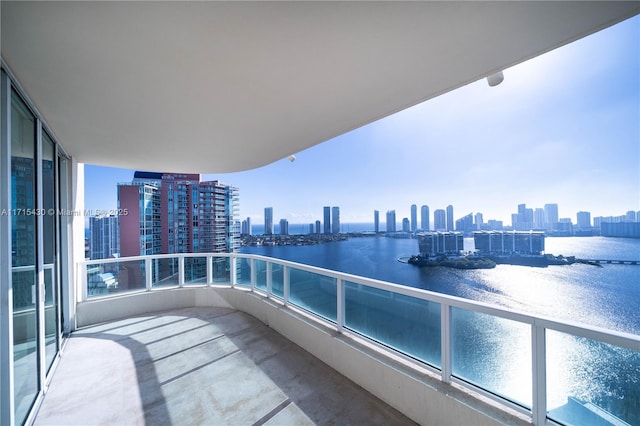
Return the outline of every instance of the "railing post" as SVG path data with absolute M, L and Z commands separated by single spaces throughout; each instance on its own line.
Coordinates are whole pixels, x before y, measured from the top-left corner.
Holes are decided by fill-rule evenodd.
M 231 283 L 230 284 L 232 288 L 236 286 L 237 282 L 237 257 L 234 255 L 230 255 L 229 259 L 230 261 L 230 279 Z
M 255 291 L 255 285 L 257 277 L 256 264 L 255 259 L 251 257 L 250 262 L 250 271 L 251 277 L 250 275 L 251 292 Z
M 337 331 L 341 333 L 344 329 L 345 315 L 345 296 L 344 281 L 341 279 L 337 279 L 336 285 L 337 301 L 336 299 L 337 307 L 337 314 L 336 318 L 337 326 Z
M 535 320 L 531 327 L 532 335 L 532 419 L 534 425 L 539 426 L 546 424 L 547 410 L 547 403 L 546 398 L 547 394 L 546 371 L 546 328 L 536 325 Z
M 150 291 L 152 288 L 152 260 L 151 258 L 147 258 L 146 260 L 145 258 L 145 286 L 147 291 Z
M 452 307 L 447 304 L 441 304 L 441 369 L 442 381 L 446 383 L 451 383 L 452 367 L 452 362 L 453 358 L 452 353 L 452 336 L 451 323 Z
M 283 295 L 284 303 L 286 306 L 289 302 L 290 296 L 290 274 L 289 267 L 287 266 L 283 266 Z
M 178 264 L 178 280 L 179 278 L 178 283 L 181 289 L 184 285 L 185 280 L 184 279 L 184 271 L 185 273 L 184 266 L 184 256 L 179 256 L 178 259 L 179 263 Z
M 213 267 L 212 263 L 213 261 L 213 257 L 212 255 L 208 255 L 206 259 L 206 274 L 207 286 L 211 286 L 213 283 Z
M 272 293 L 272 264 L 271 262 L 267 262 L 266 277 L 266 289 L 267 297 L 270 298 Z
M 87 267 L 86 263 L 80 262 L 78 269 L 78 280 L 80 284 L 80 302 L 85 302 L 88 298 L 88 290 L 87 271 Z M 78 295 L 75 296 L 78 297 Z

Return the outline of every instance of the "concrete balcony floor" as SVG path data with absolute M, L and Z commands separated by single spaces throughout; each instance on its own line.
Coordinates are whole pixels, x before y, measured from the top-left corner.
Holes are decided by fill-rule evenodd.
M 411 420 L 248 314 L 233 309 L 208 307 L 181 309 L 135 317 L 85 328 L 70 335 L 46 396 L 35 421 L 36 425 L 148 424 L 153 425 L 278 425 L 295 424 L 384 425 L 415 424 Z

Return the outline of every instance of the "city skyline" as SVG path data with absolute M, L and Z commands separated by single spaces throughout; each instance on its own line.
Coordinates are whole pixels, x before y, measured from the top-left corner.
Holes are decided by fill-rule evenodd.
M 291 223 L 313 223 L 324 205 L 341 206 L 341 223 L 373 222 L 373 211 L 396 210 L 397 218 L 411 217 L 410 205 L 428 205 L 432 212 L 452 204 L 458 213 L 454 219 L 480 211 L 486 221 L 492 219 L 510 223 L 513 206 L 525 203 L 537 208 L 549 203 L 560 204 L 559 217 L 571 217 L 575 223 L 577 211 L 589 211 L 593 217 L 619 215 L 629 210 L 640 211 L 640 66 L 639 49 L 640 16 L 504 71 L 505 81 L 497 87 L 489 87 L 483 79 L 298 153 L 294 162 L 285 159 L 260 168 L 240 173 L 203 175 L 203 179 L 220 181 L 240 188 L 240 218 L 250 217 L 254 224 L 263 222 L 264 206 L 273 206 L 277 218 L 285 218 Z M 130 180 L 134 171 L 87 166 L 85 171 L 86 185 L 86 209 L 107 209 L 116 208 L 114 182 Z

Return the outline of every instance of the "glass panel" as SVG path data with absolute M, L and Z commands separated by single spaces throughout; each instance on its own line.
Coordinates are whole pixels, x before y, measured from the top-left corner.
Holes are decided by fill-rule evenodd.
M 554 331 L 547 330 L 547 376 L 549 417 L 564 424 L 587 425 L 591 424 L 604 425 L 640 425 L 640 352 L 622 348 L 593 340 L 574 336 Z
M 87 293 L 88 297 L 92 297 L 138 290 L 145 289 L 145 264 L 144 260 L 139 260 L 135 261 L 118 261 L 109 263 L 91 264 L 87 264 Z
M 280 298 L 284 298 L 283 286 L 284 278 L 284 267 L 281 265 L 272 263 L 271 278 L 271 286 L 272 294 Z
M 251 260 L 246 258 L 237 257 L 236 260 L 237 273 L 236 276 L 237 282 L 235 283 L 239 286 L 247 286 L 247 287 L 251 285 Z
M 289 268 L 290 288 L 289 301 L 298 306 L 331 321 L 336 322 L 337 300 L 336 279 L 334 278 L 293 268 Z
M 28 413 L 39 390 L 38 381 L 36 292 L 36 218 L 34 214 L 36 206 L 35 177 L 35 120 L 33 116 L 16 94 L 12 92 L 11 113 L 11 142 L 12 248 L 13 327 L 14 339 L 13 345 L 15 389 L 15 423 L 22 423 Z
M 345 281 L 345 326 L 361 334 L 406 354 L 437 367 L 441 365 L 440 305 L 435 303 Z
M 255 260 L 256 276 L 255 288 L 266 292 L 266 273 L 267 265 L 265 261 L 259 260 Z
M 452 308 L 452 355 L 453 359 L 452 374 L 487 391 L 525 407 L 531 407 L 532 396 L 531 326 L 529 325 L 480 313 Z
M 152 287 L 179 286 L 179 262 L 178 258 L 162 258 L 160 259 L 152 259 Z M 142 288 L 145 288 L 144 281 L 144 275 L 142 275 L 143 283 Z
M 186 257 L 184 260 L 184 285 L 193 284 L 203 285 L 207 284 L 207 267 L 206 263 L 207 259 L 206 257 Z
M 230 258 L 224 257 L 213 257 L 213 283 L 223 283 L 227 284 L 230 283 L 230 265 L 231 263 Z
M 45 293 L 45 312 L 44 316 L 45 326 L 45 355 L 47 370 L 49 369 L 56 355 L 58 346 L 58 297 L 58 288 L 59 284 L 57 280 L 56 244 L 57 240 L 55 211 L 56 207 L 55 168 L 54 169 L 55 146 L 52 140 L 43 131 L 42 152 L 42 210 L 48 213 L 42 215 L 43 231 L 43 254 Z

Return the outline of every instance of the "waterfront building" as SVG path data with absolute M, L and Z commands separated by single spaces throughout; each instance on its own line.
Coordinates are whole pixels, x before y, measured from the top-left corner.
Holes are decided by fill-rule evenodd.
M 636 216 L 636 212 L 634 211 L 628 211 L 626 214 L 626 221 L 629 222 L 635 222 L 637 221 Z
M 375 233 L 379 233 L 379 212 L 378 210 L 374 210 L 374 231 Z
M 411 220 L 410 227 L 411 232 L 416 232 L 418 226 L 417 225 L 417 205 L 413 204 L 410 209 Z
M 331 209 L 328 205 L 323 208 L 324 226 L 324 233 L 326 234 L 330 234 L 331 232 Z
M 534 220 L 533 209 L 526 207 L 526 204 L 518 204 L 518 213 L 512 215 L 512 225 L 514 230 L 525 231 L 534 229 Z
M 444 209 L 436 209 L 434 212 L 434 227 L 435 231 L 446 231 L 446 213 Z
M 475 229 L 477 230 L 481 230 L 484 224 L 483 219 L 483 214 L 481 213 L 476 213 L 474 222 L 475 224 Z
M 553 230 L 555 226 L 559 219 L 558 204 L 554 203 L 544 204 L 545 218 L 545 228 L 548 230 Z
M 577 220 L 576 224 L 578 229 L 584 229 L 591 228 L 591 213 L 589 212 L 579 211 L 581 212 L 577 212 Z
M 273 233 L 273 208 L 271 207 L 266 207 L 264 210 L 264 235 L 272 235 Z
M 456 226 L 455 224 L 456 231 L 459 231 L 463 233 L 471 232 L 475 230 L 475 227 L 473 221 L 473 215 L 474 214 L 470 213 L 469 214 L 457 220 L 456 221 Z
M 279 222 L 279 230 L 280 235 L 289 235 L 289 231 L 288 220 L 283 218 Z
M 640 222 L 602 222 L 600 226 L 601 235 L 607 237 L 635 238 L 640 238 Z
M 411 224 L 409 219 L 407 218 L 403 218 L 402 221 L 402 231 L 407 233 L 410 232 L 411 228 Z
M 452 205 L 448 205 L 446 209 L 446 230 L 449 231 L 454 231 L 454 219 L 453 214 L 454 214 Z
M 315 232 L 316 234 L 320 234 L 321 232 L 321 224 L 320 220 L 316 220 L 315 225 Z
M 90 217 L 90 237 L 89 241 L 90 251 L 90 259 L 105 259 L 120 256 L 119 241 L 119 218 L 115 215 L 109 216 L 96 216 Z
M 537 230 L 543 230 L 546 228 L 545 221 L 545 213 L 543 208 L 536 208 L 534 211 L 534 229 Z
M 487 230 L 493 230 L 500 231 L 504 229 L 503 221 L 497 220 L 492 220 L 494 219 L 487 221 Z
M 331 229 L 333 234 L 337 234 L 340 233 L 340 211 L 339 207 L 335 206 L 331 208 L 332 216 L 332 224 Z
M 245 236 L 252 235 L 252 230 L 251 221 L 250 217 L 247 217 L 246 219 L 242 221 L 241 230 L 241 234 Z
M 388 210 L 386 214 L 386 232 L 396 232 L 396 215 L 395 210 Z
M 545 233 L 540 231 L 531 231 L 527 232 L 517 231 L 479 231 L 474 233 L 474 241 L 476 252 L 481 255 L 511 255 L 515 254 L 522 255 L 541 255 L 545 249 Z
M 421 229 L 425 231 L 429 231 L 430 229 L 429 211 L 429 207 L 427 205 L 423 205 L 422 207 L 421 205 Z
M 310 234 L 314 234 L 314 223 L 309 223 L 308 232 Z
M 417 234 L 420 256 L 425 257 L 434 257 L 444 255 L 459 255 L 464 247 L 464 243 L 463 234 L 460 232 L 447 232 L 421 232 Z
M 331 2 L 290 3 L 182 2 L 4 2 L 2 8 L 0 180 L 0 209 L 64 209 L 78 213 L 84 210 L 84 163 L 116 167 L 228 173 L 264 166 L 362 125 L 517 64 L 638 14 L 638 2 L 583 2 L 459 3 L 437 2 L 351 3 L 337 6 Z M 442 347 L 428 375 L 410 352 L 395 369 L 396 356 L 383 340 L 365 354 L 358 339 L 375 339 L 374 333 L 397 336 L 393 321 L 347 333 L 340 313 L 329 322 L 308 305 L 303 316 L 295 310 L 296 297 L 281 305 L 265 298 L 260 274 L 244 281 L 228 268 L 183 284 L 186 270 L 159 282 L 150 274 L 159 262 L 157 256 L 111 263 L 124 270 L 146 272 L 123 291 L 91 299 L 86 282 L 101 268 L 84 260 L 85 216 L 73 215 L 0 217 L 0 424 L 8 426 L 53 423 L 121 423 L 170 419 L 176 412 L 185 423 L 222 414 L 253 416 L 249 423 L 293 414 L 303 416 L 305 407 L 322 403 L 326 388 L 307 382 L 315 399 L 283 405 L 288 389 L 253 364 L 234 333 L 222 332 L 198 347 L 205 369 L 185 345 L 183 370 L 169 369 L 145 377 L 145 401 L 155 397 L 152 406 L 138 403 L 136 367 L 155 368 L 144 359 L 119 374 L 123 380 L 88 380 L 86 375 L 104 373 L 109 362 L 131 357 L 132 344 L 141 356 L 170 345 L 173 336 L 203 331 L 217 318 L 240 317 L 255 325 L 268 321 L 277 341 L 291 340 L 346 376 L 412 418 L 386 419 L 387 424 L 547 424 L 557 419 L 562 424 L 580 424 L 579 419 L 558 419 L 551 410 L 544 377 L 555 353 L 543 341 L 551 322 L 531 321 L 533 361 L 518 369 L 537 372 L 528 393 L 534 398 L 520 403 L 514 416 L 512 394 L 503 405 L 500 391 L 482 382 L 475 385 L 497 400 L 487 403 L 456 371 L 460 347 L 450 321 L 455 314 L 501 316 L 497 308 L 473 313 L 475 305 L 411 289 L 428 315 L 435 317 L 435 337 L 413 342 L 424 347 Z M 141 184 L 132 189 L 142 207 L 127 214 L 139 221 L 159 210 L 159 184 Z M 231 365 L 207 391 L 224 390 L 224 400 L 238 409 L 215 412 L 211 394 L 188 383 L 213 383 L 205 373 L 219 365 Z M 397 287 L 384 283 L 389 296 L 384 305 L 359 298 L 370 319 L 397 308 Z M 637 348 L 637 340 L 595 331 L 579 338 L 598 347 L 606 339 Z M 280 259 L 265 264 L 274 273 L 290 271 L 291 296 L 296 285 L 295 268 Z M 74 342 L 89 341 L 87 346 L 68 344 L 68 336 L 96 323 L 105 324 L 96 335 L 85 334 Z M 152 230 L 138 228 L 135 239 L 145 235 L 145 253 L 162 247 Z M 322 273 L 323 287 L 350 286 L 331 271 Z M 70 373 L 64 368 L 73 359 L 88 362 L 83 373 Z M 207 347 L 232 347 L 218 363 Z M 286 361 L 291 344 L 274 351 L 274 363 Z M 511 365 L 494 351 L 483 365 Z M 190 317 L 194 310 L 195 305 L 206 306 L 206 319 Z M 177 383 L 164 378 L 180 378 L 186 392 L 167 392 Z M 177 326 L 197 326 L 189 331 L 164 328 L 163 318 Z M 241 376 L 257 386 L 226 386 Z M 184 265 L 187 255 L 165 257 L 176 266 Z M 358 286 L 373 288 L 380 285 L 360 276 Z M 424 322 L 406 321 L 406 325 L 429 329 Z M 581 329 L 558 322 L 561 332 Z M 333 404 L 323 404 L 313 412 L 331 410 Z M 62 389 L 62 404 L 55 401 L 56 389 Z M 160 340 L 143 341 L 149 331 Z M 346 409 L 330 420 L 344 420 Z M 250 260 L 234 253 L 232 261 Z M 329 387 L 328 396 L 341 393 Z

